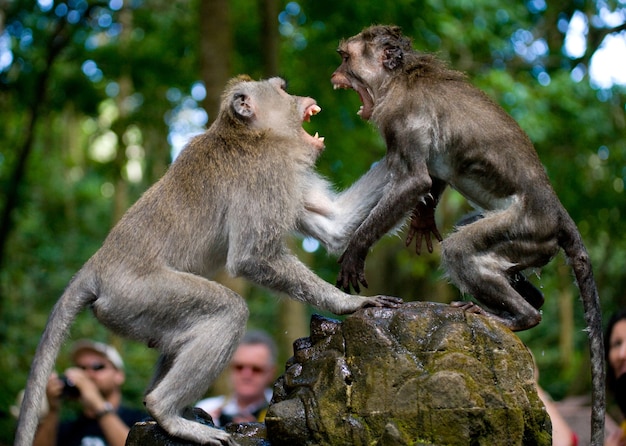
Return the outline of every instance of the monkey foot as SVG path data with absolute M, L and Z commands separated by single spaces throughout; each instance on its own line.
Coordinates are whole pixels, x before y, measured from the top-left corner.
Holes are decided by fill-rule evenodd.
M 459 308 L 466 312 L 488 316 L 491 316 L 491 313 L 489 313 L 473 302 L 469 301 L 455 301 L 450 303 L 451 307 Z

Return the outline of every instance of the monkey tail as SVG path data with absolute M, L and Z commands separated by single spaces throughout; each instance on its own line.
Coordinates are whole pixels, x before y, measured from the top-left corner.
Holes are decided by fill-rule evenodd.
M 592 414 L 591 425 L 592 431 L 591 446 L 603 446 L 605 410 L 605 364 L 601 312 L 599 296 L 596 285 L 589 256 L 576 225 L 564 208 L 561 216 L 562 228 L 559 238 L 559 244 L 563 249 L 573 270 L 580 293 L 583 305 L 589 339 L 592 377 Z
M 31 368 L 21 405 L 15 439 L 14 446 L 31 446 L 39 421 L 38 416 L 45 397 L 45 391 L 48 379 L 54 368 L 55 362 L 63 342 L 69 331 L 70 326 L 80 311 L 95 300 L 95 292 L 88 290 L 76 277 L 69 285 L 54 307 L 49 317 L 48 322 L 39 343 Z

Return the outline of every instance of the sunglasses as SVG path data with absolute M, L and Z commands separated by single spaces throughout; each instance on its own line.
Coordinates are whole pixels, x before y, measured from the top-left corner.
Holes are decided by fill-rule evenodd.
M 96 364 L 86 365 L 78 365 L 77 367 L 83 370 L 99 371 L 107 368 L 107 365 L 102 363 L 94 363 Z
M 259 366 L 255 365 L 241 364 L 234 364 L 230 367 L 232 367 L 233 371 L 240 372 L 244 371 L 246 369 L 250 369 L 253 374 L 260 374 L 265 372 L 266 368 Z

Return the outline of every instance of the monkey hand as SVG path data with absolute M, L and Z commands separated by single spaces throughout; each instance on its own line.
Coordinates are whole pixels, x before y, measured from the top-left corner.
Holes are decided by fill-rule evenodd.
M 409 230 L 406 241 L 407 248 L 411 244 L 414 238 L 416 242 L 415 247 L 415 251 L 417 255 L 421 255 L 421 249 L 422 241 L 424 238 L 429 253 L 433 253 L 433 246 L 431 232 L 440 243 L 443 239 L 437 228 L 434 213 L 436 204 L 433 202 L 432 198 L 428 198 L 425 202 L 419 202 L 413 211 Z
M 366 289 L 368 286 L 364 271 L 365 263 L 365 257 L 354 253 L 349 247 L 341 256 L 337 262 L 341 264 L 341 268 L 337 279 L 336 286 L 345 292 L 350 294 L 350 287 L 352 287 L 356 293 L 360 293 L 360 284 L 362 284 Z
M 396 308 L 403 304 L 403 299 L 391 296 L 379 295 L 378 296 L 366 297 L 361 307 L 362 308 L 375 307 L 379 307 Z
M 332 308 L 329 308 L 332 312 L 338 315 L 344 315 L 351 314 L 360 309 L 376 307 L 383 308 L 398 308 L 403 304 L 403 300 L 397 297 L 381 295 L 368 297 L 350 296 L 344 296 L 344 299 L 333 300 Z

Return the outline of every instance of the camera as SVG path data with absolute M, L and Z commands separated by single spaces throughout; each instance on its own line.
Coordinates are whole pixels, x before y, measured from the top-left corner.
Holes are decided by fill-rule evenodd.
M 63 398 L 70 399 L 75 399 L 80 397 L 80 391 L 72 381 L 68 379 L 65 375 L 60 375 L 59 378 L 62 382 L 64 386 L 63 387 L 61 395 Z

